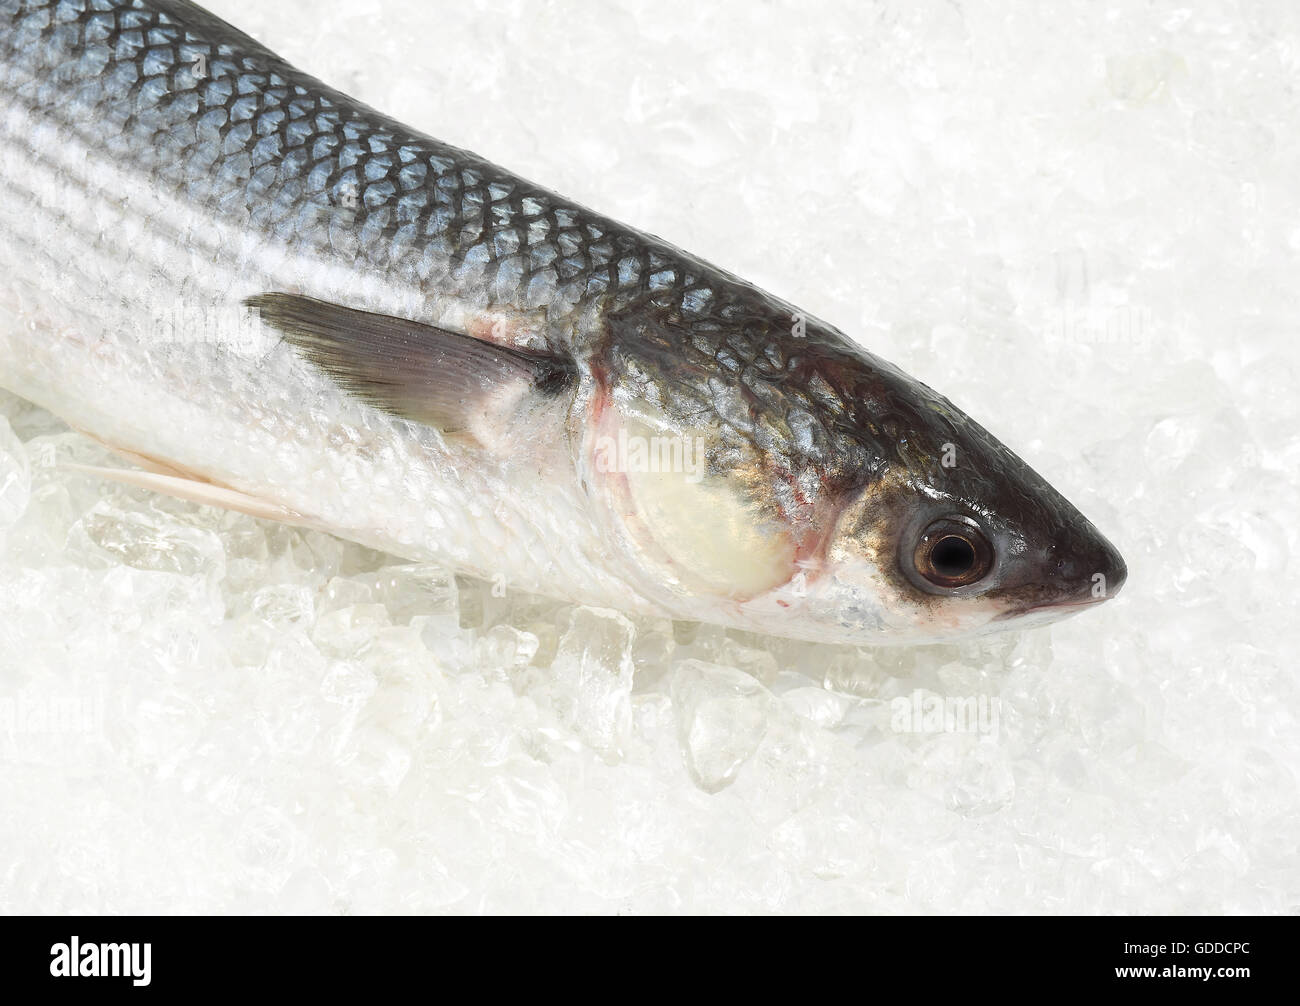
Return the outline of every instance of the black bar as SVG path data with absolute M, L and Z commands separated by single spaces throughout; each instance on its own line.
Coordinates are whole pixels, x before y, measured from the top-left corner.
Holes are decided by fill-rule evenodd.
M 776 993 L 835 999 L 846 982 L 852 998 L 989 991 L 1079 993 L 1131 988 L 1142 994 L 1205 988 L 1227 995 L 1293 987 L 1294 919 L 1156 918 L 904 918 L 671 920 L 656 934 L 644 929 L 660 920 L 561 920 L 558 924 L 453 918 L 38 918 L 0 918 L 0 989 L 41 995 L 74 989 L 92 995 L 111 987 L 141 995 L 182 991 L 357 994 L 415 984 L 433 996 L 498 998 L 508 991 L 535 996 L 646 994 L 660 983 L 675 995 L 717 988 L 737 998 L 748 989 L 770 998 Z M 69 959 L 75 936 L 82 969 L 124 961 L 143 965 L 143 944 L 149 944 L 147 986 L 143 974 L 111 976 L 54 975 Z M 140 944 L 133 957 L 121 950 L 121 944 Z

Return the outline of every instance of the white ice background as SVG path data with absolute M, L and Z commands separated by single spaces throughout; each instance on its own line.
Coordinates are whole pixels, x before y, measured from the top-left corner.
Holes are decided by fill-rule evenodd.
M 874 650 L 793 643 L 507 595 L 341 541 L 97 482 L 50 463 L 61 456 L 115 464 L 94 444 L 10 395 L 0 405 L 0 912 L 1294 912 L 1300 909 L 1296 562 L 1300 253 L 1300 6 L 1284 2 L 1123 3 L 875 2 L 586 3 L 212 0 L 209 7 L 313 74 L 404 121 L 709 259 L 829 320 L 956 401 L 1048 477 L 1118 544 L 1131 568 L 1122 598 L 1056 626 L 956 645 Z M 910 714 L 963 699 L 986 714 L 972 724 Z

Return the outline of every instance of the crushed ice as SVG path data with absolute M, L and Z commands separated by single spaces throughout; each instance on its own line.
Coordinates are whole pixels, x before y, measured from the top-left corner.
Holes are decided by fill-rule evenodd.
M 488 6 L 385 3 L 385 15 L 331 1 L 304 21 L 294 7 L 222 0 L 210 6 L 309 70 L 404 119 L 665 236 L 834 321 L 971 411 L 1073 497 L 1121 546 L 1133 572 L 1122 600 L 1053 628 L 953 645 L 873 651 L 788 642 L 516 595 L 324 536 L 99 483 L 59 463 L 113 463 L 98 446 L 10 395 L 0 398 L 0 776 L 3 902 L 8 911 L 1017 911 L 1194 913 L 1295 911 L 1300 895 L 1300 740 L 1293 585 L 1300 441 L 1295 401 L 1300 111 L 1288 96 L 1300 13 L 1287 5 L 1204 4 L 1167 13 L 1133 7 L 1124 18 L 1064 3 L 1007 18 L 982 4 L 917 3 L 879 12 L 848 3 L 745 5 L 744 45 L 730 45 L 732 21 L 709 5 L 604 5 L 579 21 L 525 8 L 504 21 Z

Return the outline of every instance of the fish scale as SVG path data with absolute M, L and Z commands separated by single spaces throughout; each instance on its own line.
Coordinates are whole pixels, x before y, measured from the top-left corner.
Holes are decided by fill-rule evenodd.
M 644 235 L 561 199 L 461 150 L 410 132 L 292 69 L 266 50 L 190 6 L 142 1 L 96 12 L 93 4 L 21 4 L 9 65 L 26 66 L 39 85 L 35 105 L 46 113 L 67 99 L 66 81 L 79 81 L 76 122 L 84 143 L 104 140 L 95 122 L 124 118 L 122 131 L 107 137 L 114 158 L 134 161 L 154 185 L 170 187 L 190 200 L 226 213 L 238 225 L 264 228 L 289 245 L 390 275 L 394 281 L 508 310 L 541 310 L 546 318 L 540 334 L 558 341 L 592 336 L 595 326 L 578 327 L 584 311 L 601 318 L 652 310 L 671 328 L 667 347 L 657 333 L 645 333 L 646 346 L 632 346 L 629 332 L 619 352 L 699 354 L 704 364 L 735 359 L 748 370 L 748 386 L 715 389 L 718 410 L 743 436 L 761 433 L 749 419 L 752 385 L 784 375 L 790 361 L 771 355 L 799 312 Z M 396 151 L 405 165 L 425 168 L 423 184 L 405 187 L 391 155 Z M 710 404 L 688 402 L 699 386 L 690 384 L 671 389 L 686 409 Z M 338 207 L 348 208 L 349 197 L 356 199 L 355 218 L 338 227 Z M 742 315 L 747 327 L 723 334 L 722 327 Z M 782 448 L 781 441 L 767 436 L 758 445 L 768 452 Z M 819 454 L 832 455 L 838 446 L 822 436 Z M 789 465 L 813 463 L 814 452 L 806 449 Z M 200 57 L 207 62 L 207 78 L 191 73 Z M 796 403 L 814 419 L 821 409 Z M 293 122 L 309 122 L 310 131 L 289 128 Z M 264 145 L 277 138 L 275 154 Z
M 1053 488 L 949 402 L 813 316 L 658 239 L 588 210 L 469 153 L 414 131 L 301 73 L 256 41 L 184 0 L 0 0 L 0 97 L 3 101 L 0 313 L 0 381 L 120 450 L 185 478 L 190 499 L 211 484 L 260 515 L 289 517 L 389 550 L 581 601 L 820 638 L 893 639 L 953 635 L 1002 616 L 992 597 L 1076 593 L 1084 565 L 1116 569 L 1109 545 Z M 1056 563 L 1055 572 L 1006 569 L 969 592 L 936 593 L 900 557 L 937 500 L 1014 553 Z M 701 447 L 702 473 L 608 470 L 608 445 L 668 439 Z M 956 445 L 964 463 L 952 471 L 942 459 Z M 538 366 L 497 367 L 507 357 Z

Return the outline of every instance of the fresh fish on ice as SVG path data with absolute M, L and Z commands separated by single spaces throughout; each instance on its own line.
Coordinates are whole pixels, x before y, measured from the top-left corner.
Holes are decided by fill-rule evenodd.
M 47 408 L 141 466 L 114 475 L 164 492 L 326 530 L 405 557 L 427 559 L 553 597 L 806 639 L 870 644 L 931 640 L 1048 621 L 1114 595 L 1127 575 L 1120 554 L 1063 496 L 948 400 L 866 351 L 833 327 L 699 259 L 404 126 L 305 75 L 221 20 L 184 0 L 0 0 L 0 384 Z

